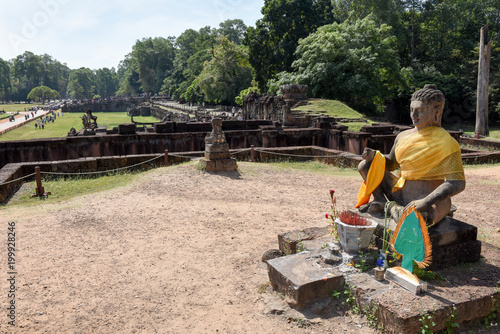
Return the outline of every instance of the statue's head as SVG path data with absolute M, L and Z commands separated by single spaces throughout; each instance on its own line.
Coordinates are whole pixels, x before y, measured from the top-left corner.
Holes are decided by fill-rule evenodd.
M 414 125 L 418 128 L 434 125 L 435 126 L 441 126 L 441 121 L 445 103 L 445 98 L 442 92 L 438 90 L 436 85 L 430 84 L 426 84 L 422 89 L 418 90 L 412 95 L 411 102 L 411 115 Z

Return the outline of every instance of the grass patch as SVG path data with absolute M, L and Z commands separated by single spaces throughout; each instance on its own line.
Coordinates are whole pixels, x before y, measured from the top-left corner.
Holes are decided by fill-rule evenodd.
M 366 118 L 365 115 L 358 112 L 341 102 L 336 100 L 320 99 L 309 99 L 307 105 L 301 106 L 294 109 L 294 111 L 299 111 L 306 113 L 317 115 L 322 115 L 329 116 L 335 118 L 358 119 L 363 118 L 367 121 L 353 122 L 339 122 L 342 124 L 348 126 L 350 131 L 359 131 L 361 127 L 366 125 L 370 125 L 374 122 Z
M 83 175 L 76 177 L 42 177 L 42 184 L 46 191 L 51 193 L 47 199 L 31 198 L 31 195 L 35 193 L 36 183 L 34 180 L 23 184 L 22 188 L 18 191 L 8 203 L 7 206 L 24 206 L 26 207 L 39 205 L 46 202 L 55 203 L 60 202 L 78 196 L 95 193 L 124 186 L 129 184 L 136 179 L 140 175 L 146 172 L 133 172 L 125 171 L 122 172 L 98 176 L 94 175 Z
M 0 104 L 0 110 L 4 110 L 9 113 L 14 113 L 19 111 L 20 112 L 24 112 L 25 107 L 27 110 L 32 107 L 37 106 L 45 106 L 38 103 L 29 103 L 23 104 L 25 103 L 21 104 Z
M 459 127 L 461 128 L 454 127 L 450 127 L 444 126 L 447 130 L 453 130 L 457 131 L 458 130 L 462 130 L 464 133 L 473 137 L 475 136 L 475 126 L 473 125 L 467 125 L 463 124 Z M 489 126 L 489 136 L 485 138 L 487 139 L 494 140 L 500 140 L 500 127 L 499 125 Z
M 336 100 L 318 99 L 309 99 L 308 104 L 294 109 L 299 111 L 312 113 L 326 115 L 337 118 L 361 118 L 365 116 L 341 102 Z
M 30 122 L 21 127 L 8 132 L 0 136 L 0 141 L 25 140 L 43 138 L 51 138 L 66 137 L 68 132 L 72 127 L 78 130 L 83 127 L 81 117 L 84 113 L 65 113 L 64 116 L 57 117 L 54 123 L 46 123 L 43 130 L 35 129 L 35 122 Z M 92 114 L 98 117 L 97 122 L 98 126 L 105 126 L 110 129 L 124 123 L 130 123 L 131 119 L 125 112 L 116 112 L 110 113 L 96 112 Z M 134 120 L 138 122 L 157 122 L 160 121 L 153 117 L 134 117 Z

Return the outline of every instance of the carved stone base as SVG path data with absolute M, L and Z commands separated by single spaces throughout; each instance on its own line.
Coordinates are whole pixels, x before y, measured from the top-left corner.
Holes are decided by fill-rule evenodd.
M 235 171 L 237 170 L 237 166 L 236 159 L 232 158 L 226 159 L 212 160 L 205 158 L 200 159 L 200 163 L 207 172 Z

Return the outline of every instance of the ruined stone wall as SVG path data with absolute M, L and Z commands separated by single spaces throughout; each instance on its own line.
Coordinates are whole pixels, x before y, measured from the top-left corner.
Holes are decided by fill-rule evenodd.
M 244 119 L 259 119 L 283 122 L 286 118 L 290 111 L 290 107 L 282 96 L 270 95 L 271 94 L 264 95 L 260 95 L 252 91 L 244 100 L 243 109 L 243 115 Z
M 70 112 L 83 113 L 89 110 L 96 112 L 124 112 L 131 107 L 135 107 L 144 102 L 149 100 L 146 98 L 123 98 L 125 99 L 104 100 L 100 100 L 93 102 L 89 101 L 84 103 L 67 103 L 61 108 L 62 112 Z

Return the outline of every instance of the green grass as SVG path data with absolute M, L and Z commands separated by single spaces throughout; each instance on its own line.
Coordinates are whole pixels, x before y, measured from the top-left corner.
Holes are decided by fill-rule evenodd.
M 46 123 L 43 130 L 35 129 L 35 123 L 31 122 L 21 127 L 8 132 L 0 136 L 0 141 L 25 140 L 40 138 L 47 138 L 66 137 L 69 131 L 73 126 L 76 130 L 80 130 L 83 127 L 81 117 L 84 113 L 65 113 L 64 116 L 57 117 L 54 123 Z M 131 119 L 125 112 L 116 112 L 110 113 L 94 112 L 93 115 L 98 117 L 97 122 L 98 126 L 105 126 L 109 129 L 124 123 L 130 123 Z M 160 121 L 153 117 L 134 117 L 134 121 L 139 122 L 157 122 Z
M 329 116 L 335 118 L 357 119 L 364 118 L 366 119 L 366 122 L 346 122 L 341 124 L 348 126 L 350 131 L 359 131 L 361 127 L 366 125 L 370 125 L 374 122 L 365 117 L 364 115 L 358 112 L 341 102 L 336 100 L 320 99 L 309 99 L 307 105 L 301 106 L 292 110 L 318 115 L 322 115 Z
M 315 114 L 321 114 L 326 115 L 337 118 L 361 118 L 365 116 L 358 112 L 341 102 L 336 100 L 318 99 L 309 99 L 307 105 L 293 109 L 305 112 L 311 112 Z
M 475 129 L 474 125 L 466 125 L 462 124 L 459 128 L 453 127 L 447 128 L 449 127 L 444 127 L 448 130 L 453 130 L 458 131 L 456 130 L 461 130 L 466 134 L 472 136 L 476 135 L 475 134 Z M 486 139 L 496 140 L 500 140 L 500 126 L 496 125 L 494 126 L 490 126 L 489 131 L 489 135 Z
M 31 198 L 31 194 L 33 194 L 37 184 L 34 180 L 23 184 L 22 188 L 18 191 L 8 203 L 8 207 L 17 206 L 34 206 L 42 204 L 46 201 L 50 201 L 50 203 L 57 203 L 69 199 L 73 197 L 95 193 L 128 185 L 146 172 L 133 172 L 125 171 L 123 172 L 99 176 L 88 176 L 84 175 L 77 177 L 66 178 L 60 177 L 42 177 L 42 185 L 46 191 L 51 193 L 47 199 Z
M 16 111 L 24 112 L 24 108 L 29 109 L 30 107 L 37 106 L 44 106 L 38 103 L 34 103 L 28 104 L 29 103 L 23 104 L 25 103 L 22 104 L 0 104 L 0 110 L 5 110 L 6 112 L 13 113 L 18 112 Z

